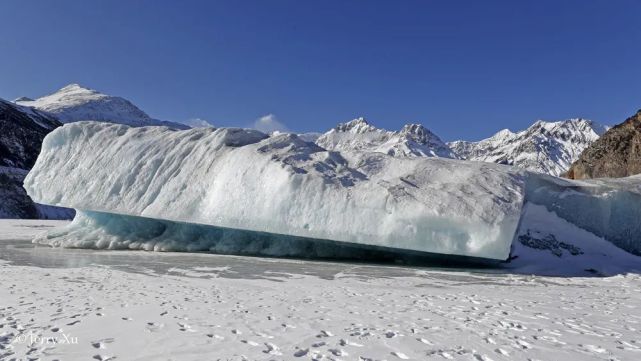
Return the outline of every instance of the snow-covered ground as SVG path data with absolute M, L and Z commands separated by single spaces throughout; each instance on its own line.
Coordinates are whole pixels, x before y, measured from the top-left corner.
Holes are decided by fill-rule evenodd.
M 490 269 L 446 269 L 306 261 L 185 253 L 59 249 L 33 245 L 30 240 L 41 231 L 66 223 L 53 221 L 0 220 L 0 342 L 0 359 L 81 360 L 303 360 L 308 359 L 383 360 L 409 359 L 420 360 L 637 360 L 641 355 L 641 277 L 637 274 L 621 274 L 608 278 L 552 277 L 521 275 Z

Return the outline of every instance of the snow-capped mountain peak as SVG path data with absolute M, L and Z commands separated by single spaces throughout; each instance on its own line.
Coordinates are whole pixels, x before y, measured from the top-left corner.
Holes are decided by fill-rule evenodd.
M 361 134 L 378 130 L 377 128 L 369 124 L 364 117 L 359 117 L 348 122 L 339 124 L 340 125 L 329 131 L 342 132 L 348 132 L 354 134 Z
M 503 129 L 496 133 L 488 139 L 491 139 L 497 141 L 504 141 L 512 138 L 517 134 L 507 129 Z
M 491 137 L 478 142 L 456 141 L 448 143 L 451 149 L 460 157 L 465 159 L 513 165 L 534 171 L 555 175 L 560 175 L 578 158 L 582 151 L 599 138 L 608 128 L 586 119 L 577 118 L 552 122 L 539 120 L 526 129 L 515 133 L 507 129 L 502 130 Z
M 94 120 L 126 124 L 135 126 L 154 125 L 155 121 L 144 112 L 127 100 L 120 97 L 107 95 L 74 83 L 68 85 L 53 93 L 34 100 L 19 99 L 15 102 L 20 105 L 33 107 L 52 115 L 64 123 L 85 120 Z
M 23 102 L 28 101 L 33 101 L 33 99 L 27 97 L 21 96 L 23 97 L 15 98 L 17 99 L 13 100 L 13 103 Z
M 426 144 L 430 140 L 437 136 L 421 124 L 405 124 L 399 133 L 407 138 L 418 142 L 422 144 Z
M 322 135 L 316 140 L 316 144 L 328 150 L 341 151 L 370 151 L 384 153 L 392 156 L 405 157 L 416 157 L 420 156 L 435 157 L 456 158 L 455 155 L 441 139 L 422 125 L 418 124 L 407 124 L 399 131 L 390 131 L 378 128 L 368 123 L 365 118 L 361 117 L 341 124 Z

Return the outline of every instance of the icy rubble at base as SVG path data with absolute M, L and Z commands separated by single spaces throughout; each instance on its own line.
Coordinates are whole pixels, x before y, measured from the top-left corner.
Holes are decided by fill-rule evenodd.
M 524 206 L 523 217 L 513 243 L 512 254 L 513 259 L 502 266 L 516 273 L 558 276 L 580 276 L 591 275 L 608 276 L 633 272 L 637 273 L 641 272 L 641 258 L 619 248 L 612 243 L 572 224 L 549 210 L 544 206 L 527 202 Z
M 596 179 L 580 181 L 572 181 L 565 179 L 548 176 L 531 177 L 527 184 L 525 197 L 527 201 L 536 204 L 544 205 L 547 210 L 554 213 L 559 217 L 599 237 L 606 239 L 621 248 L 633 254 L 641 255 L 641 199 L 641 175 L 624 178 L 612 179 Z
M 290 255 L 301 250 L 297 237 L 434 253 L 504 260 L 509 256 L 512 243 L 530 222 L 525 202 L 542 205 L 548 211 L 629 251 L 639 253 L 641 232 L 631 233 L 638 225 L 632 221 L 641 211 L 640 202 L 620 200 L 639 198 L 638 180 L 574 182 L 494 164 L 434 158 L 396 158 L 380 153 L 350 152 L 331 152 L 291 134 L 266 135 L 256 131 L 230 128 L 175 131 L 165 128 L 138 128 L 94 122 L 68 124 L 47 136 L 37 163 L 24 182 L 27 192 L 38 202 L 83 210 L 71 226 L 62 232 L 40 238 L 38 242 L 71 247 L 171 250 L 210 250 L 215 252 Z M 145 228 L 126 215 L 157 219 Z M 163 221 L 184 222 L 216 227 L 176 226 Z M 264 235 L 257 240 L 241 240 L 252 232 Z M 621 219 L 613 218 L 626 210 L 633 215 Z M 583 239 L 580 234 L 571 242 L 580 243 Z M 215 229 L 228 229 L 225 236 Z M 531 248 L 538 252 L 551 251 Z

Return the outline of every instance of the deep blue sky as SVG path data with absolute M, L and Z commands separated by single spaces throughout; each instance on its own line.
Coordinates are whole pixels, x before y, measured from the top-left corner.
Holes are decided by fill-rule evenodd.
M 607 124 L 619 123 L 641 106 L 641 0 L 568 1 L 301 1 L 37 1 L 11 0 L 2 2 L 0 28 L 0 98 L 11 99 L 24 95 L 37 98 L 74 81 L 109 94 L 125 96 L 155 118 L 179 121 L 200 117 L 219 125 L 244 126 L 270 112 L 294 131 L 325 130 L 340 122 L 362 115 L 378 126 L 395 129 L 407 122 L 421 122 L 445 139 L 481 139 L 503 128 L 522 129 L 537 119 L 551 120 L 582 116 Z

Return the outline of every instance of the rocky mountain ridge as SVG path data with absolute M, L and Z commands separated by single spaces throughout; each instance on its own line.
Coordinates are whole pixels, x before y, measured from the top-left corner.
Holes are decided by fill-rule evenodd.
M 567 178 L 576 179 L 599 178 L 607 177 L 612 178 L 625 177 L 641 173 L 641 109 L 636 114 L 628 118 L 622 123 L 611 128 L 599 139 L 586 148 L 579 158 L 572 165 L 566 174 Z

